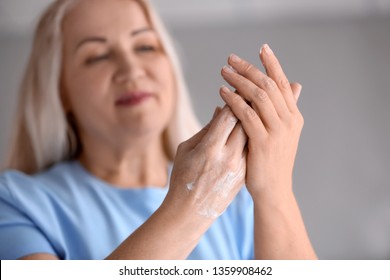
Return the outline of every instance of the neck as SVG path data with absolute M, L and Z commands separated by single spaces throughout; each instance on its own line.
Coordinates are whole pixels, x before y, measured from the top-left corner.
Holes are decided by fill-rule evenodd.
M 147 186 L 165 187 L 167 184 L 168 176 L 167 172 L 169 161 L 163 148 L 163 144 L 160 137 L 154 140 L 133 142 L 124 148 L 116 147 L 116 149 L 107 149 L 108 145 L 98 145 L 98 142 L 93 145 L 89 145 L 83 149 L 83 151 L 79 158 L 81 164 L 90 172 L 97 177 L 111 184 L 120 188 L 141 188 Z

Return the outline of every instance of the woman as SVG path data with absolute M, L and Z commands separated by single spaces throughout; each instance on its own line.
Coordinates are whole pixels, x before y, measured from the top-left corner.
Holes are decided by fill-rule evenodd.
M 220 94 L 227 106 L 217 110 L 209 124 L 193 136 L 200 127 L 192 112 L 174 51 L 162 26 L 149 4 L 143 0 L 57 0 L 44 14 L 37 29 L 33 49 L 22 87 L 15 134 L 8 167 L 19 171 L 5 171 L 0 178 L 0 259 L 252 259 L 290 259 L 316 257 L 306 233 L 292 190 L 292 170 L 303 121 L 295 102 L 300 90 L 299 85 L 289 84 L 276 58 L 268 46 L 264 46 L 261 56 L 267 75 L 233 54 L 228 58 L 229 67 L 224 67 L 221 73 L 224 79 L 237 90 L 237 94 L 222 86 Z

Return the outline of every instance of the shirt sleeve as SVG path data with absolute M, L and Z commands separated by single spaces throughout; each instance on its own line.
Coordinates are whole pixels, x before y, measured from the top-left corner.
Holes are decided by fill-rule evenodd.
M 50 243 L 44 235 L 28 216 L 34 213 L 25 213 L 18 207 L 18 203 L 14 198 L 8 187 L 4 182 L 0 180 L 0 259 L 5 260 L 11 260 L 20 258 L 31 254 L 40 253 L 47 253 L 56 255 L 54 250 Z

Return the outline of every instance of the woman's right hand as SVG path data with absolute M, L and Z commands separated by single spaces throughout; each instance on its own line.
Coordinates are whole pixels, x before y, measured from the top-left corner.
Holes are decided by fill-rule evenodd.
M 132 249 L 138 250 L 143 247 L 154 248 L 150 258 L 169 259 L 185 259 L 195 247 L 201 238 L 218 216 L 222 214 L 235 197 L 244 184 L 246 171 L 246 147 L 247 137 L 241 125 L 227 105 L 222 110 L 216 110 L 213 118 L 208 125 L 190 139 L 179 145 L 174 162 L 170 180 L 170 187 L 162 205 L 142 227 L 137 236 L 145 242 L 140 244 L 136 243 Z M 134 242 L 127 247 L 133 246 Z
M 211 122 L 204 128 L 194 136 L 180 145 L 177 151 L 170 182 L 170 188 L 164 203 L 174 206 L 177 211 L 188 213 L 197 217 L 211 221 L 221 215 L 239 191 L 244 184 L 246 171 L 246 147 L 247 137 L 240 123 L 229 108 L 226 106 L 222 109 L 217 109 Z
M 160 207 L 114 251 L 109 255 L 107 259 L 185 259 L 197 245 L 200 239 L 214 221 L 227 207 L 244 184 L 246 169 L 246 147 L 247 137 L 241 125 L 228 106 L 219 111 L 217 111 L 210 123 L 194 136 L 180 145 L 173 166 L 168 193 Z

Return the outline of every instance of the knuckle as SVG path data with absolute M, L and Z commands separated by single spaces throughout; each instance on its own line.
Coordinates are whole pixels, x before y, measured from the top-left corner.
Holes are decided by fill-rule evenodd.
M 233 106 L 237 106 L 243 102 L 242 96 L 241 98 L 238 94 L 232 94 L 231 99 L 231 103 Z
M 300 128 L 302 128 L 304 125 L 304 121 L 305 123 L 303 115 L 300 113 L 298 113 L 297 116 L 297 121 Z
M 229 103 L 231 103 L 229 104 L 235 106 L 240 103 L 239 96 L 236 94 L 232 94 L 228 97 L 230 97 Z
M 299 130 L 303 128 L 304 123 L 304 119 L 301 113 L 299 112 L 297 113 L 292 115 L 292 116 L 289 120 L 287 124 L 288 127 L 294 130 L 294 129 L 298 129 Z
M 291 89 L 291 87 L 289 81 L 287 79 L 281 78 L 279 81 L 280 88 L 283 90 L 287 90 Z
M 218 123 L 218 127 L 223 129 L 224 130 L 235 126 L 238 120 L 234 115 L 230 115 L 230 114 L 221 119 L 222 120 Z
M 215 129 L 218 129 L 223 126 L 224 118 L 220 118 L 222 119 L 219 119 L 216 121 L 214 127 L 215 125 Z
M 265 80 L 264 78 L 263 85 L 265 90 L 270 91 L 274 91 L 276 89 L 276 85 L 275 81 L 270 78 L 266 78 Z
M 258 117 L 255 111 L 250 107 L 246 107 L 243 112 L 244 116 L 244 119 L 250 121 L 256 120 Z
M 268 101 L 268 96 L 266 92 L 261 89 L 257 87 L 253 90 L 253 100 L 254 102 L 258 102 L 263 103 Z
M 227 117 L 227 123 L 234 125 L 238 122 L 238 119 L 233 115 L 231 115 Z
M 216 144 L 215 142 L 210 140 L 208 140 L 201 142 L 198 146 L 197 145 L 198 149 L 202 151 L 202 153 L 208 157 L 212 156 L 211 157 L 211 158 L 215 156 L 214 150 L 215 152 L 216 148 Z
M 254 68 L 254 66 L 252 64 L 248 63 L 247 62 L 244 66 L 243 74 L 244 73 L 246 75 L 252 72 Z
M 247 80 L 245 77 L 246 76 L 239 75 L 235 76 L 237 77 L 237 83 L 242 86 L 246 84 Z
M 231 157 L 233 156 L 233 152 L 232 154 L 231 152 L 230 159 L 225 162 L 225 164 L 226 170 L 230 170 L 228 171 L 234 170 L 236 169 L 236 165 L 234 161 Z

